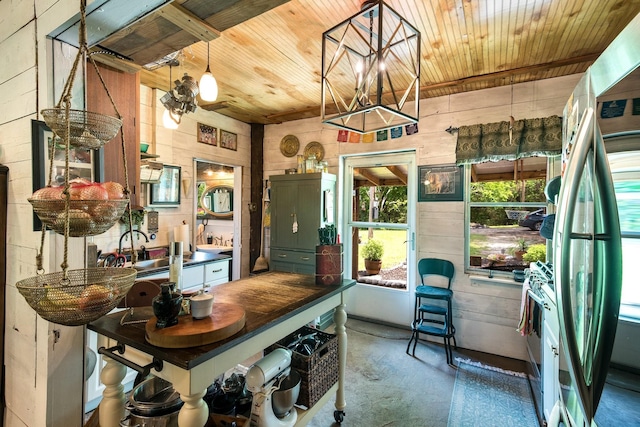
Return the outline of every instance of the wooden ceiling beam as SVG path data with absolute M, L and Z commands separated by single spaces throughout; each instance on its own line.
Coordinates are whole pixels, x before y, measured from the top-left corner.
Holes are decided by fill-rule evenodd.
M 378 184 L 374 184 L 367 180 L 362 180 L 354 179 L 354 188 L 369 187 L 377 186 L 381 187 L 396 186 L 405 186 L 407 185 L 398 179 L 382 179 Z
M 182 6 L 175 3 L 172 3 L 156 11 L 157 14 L 193 36 L 203 41 L 209 42 L 221 36 L 221 32 Z
M 471 182 L 478 182 L 478 176 L 475 163 L 471 167 Z
M 206 104 L 199 104 L 198 106 L 204 110 L 209 111 L 216 111 L 222 109 L 228 108 L 230 104 L 226 101 L 219 101 L 221 102 L 217 102 Z
M 503 181 L 514 181 L 514 175 L 513 171 L 508 171 L 510 172 L 487 174 L 476 174 L 473 182 Z M 531 179 L 542 179 L 546 178 L 546 171 L 523 171 L 519 173 L 519 178 L 524 180 Z
M 600 54 L 600 52 L 581 56 L 518 68 L 480 75 L 433 84 L 421 86 L 420 91 L 422 95 L 421 98 L 425 98 L 425 92 L 469 84 L 510 77 L 515 75 L 531 73 L 569 65 L 587 62 L 593 62 Z M 266 119 L 280 122 L 320 116 L 321 106 L 309 106 L 304 108 L 267 115 Z M 333 105 L 326 105 L 326 114 L 333 114 L 337 111 Z
M 427 85 L 420 88 L 421 93 L 440 89 L 468 84 L 481 82 L 509 77 L 521 74 L 533 73 L 559 67 L 588 62 L 594 62 L 600 56 L 601 52 L 575 57 L 528 66 L 474 76 L 443 82 Z
M 391 172 L 397 177 L 398 177 L 401 182 L 405 185 L 407 184 L 408 180 L 407 174 L 400 168 L 397 166 L 393 165 L 391 166 L 387 166 L 387 169 Z
M 366 180 L 377 186 L 380 185 L 381 180 L 373 174 L 367 169 L 361 168 L 358 168 L 354 169 L 354 174 L 360 175 L 362 177 Z
M 95 61 L 121 71 L 132 74 L 142 70 L 142 67 L 128 60 L 119 57 L 118 55 L 99 47 L 90 47 L 90 53 Z

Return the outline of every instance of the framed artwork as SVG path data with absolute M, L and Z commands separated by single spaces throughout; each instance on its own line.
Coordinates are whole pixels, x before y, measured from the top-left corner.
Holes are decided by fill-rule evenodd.
M 212 126 L 201 123 L 197 123 L 198 128 L 197 129 L 197 140 L 198 142 L 214 146 L 217 146 L 217 128 Z
M 65 175 L 65 148 L 63 140 L 56 136 L 44 121 L 32 120 L 32 192 L 46 186 L 50 183 L 55 186 L 64 184 Z M 94 150 L 70 147 L 69 154 L 69 179 L 83 178 L 91 181 L 95 180 L 97 164 L 94 160 Z M 41 221 L 34 212 L 33 217 L 33 231 L 41 231 Z M 53 169 L 50 169 L 52 163 L 49 157 L 53 158 Z
M 237 150 L 237 134 L 229 132 L 230 131 L 221 130 L 220 133 L 220 145 L 221 147 L 233 150 Z
M 162 174 L 159 183 L 151 184 L 150 193 L 150 205 L 155 206 L 178 207 L 180 203 L 181 168 L 180 166 L 164 165 Z
M 450 165 L 418 166 L 419 189 L 418 202 L 431 201 L 463 201 L 463 166 L 459 166 L 452 164 Z

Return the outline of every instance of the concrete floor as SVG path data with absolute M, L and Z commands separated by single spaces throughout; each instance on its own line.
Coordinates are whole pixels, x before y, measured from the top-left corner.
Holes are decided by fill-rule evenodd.
M 417 345 L 415 357 L 405 354 L 411 331 L 352 319 L 347 322 L 348 343 L 345 416 L 342 427 L 386 427 L 390 426 L 417 427 L 446 427 L 456 375 L 456 367 L 447 364 L 443 345 L 421 341 Z M 477 352 L 460 349 L 454 352 L 454 357 L 474 360 L 504 369 L 523 372 L 527 367 L 523 361 Z M 337 426 L 333 418 L 334 404 L 333 399 L 320 410 L 307 426 L 313 427 Z
M 348 346 L 346 383 L 345 388 L 347 406 L 341 426 L 346 427 L 443 427 L 447 426 L 452 394 L 457 371 L 455 366 L 447 365 L 443 346 L 436 343 L 421 341 L 417 345 L 415 358 L 405 353 L 411 331 L 349 318 L 347 324 Z M 640 376 L 611 369 L 596 416 L 598 427 L 640 426 Z M 524 361 L 462 349 L 454 350 L 454 358 L 470 359 L 489 365 L 512 371 L 527 372 L 527 365 Z M 307 426 L 312 427 L 339 426 L 334 421 L 335 402 L 332 398 L 316 415 Z

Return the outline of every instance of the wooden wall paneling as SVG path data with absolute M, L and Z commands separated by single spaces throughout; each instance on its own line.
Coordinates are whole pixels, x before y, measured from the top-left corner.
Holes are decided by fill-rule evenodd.
M 127 169 L 131 194 L 131 206 L 140 206 L 140 156 L 139 152 L 140 136 L 138 122 L 140 99 L 140 81 L 139 74 L 129 74 L 98 63 L 98 68 L 110 94 L 122 118 L 127 154 Z M 120 132 L 114 139 L 104 145 L 100 151 L 104 159 L 103 176 L 103 181 L 115 181 L 125 185 Z M 91 64 L 87 64 L 87 110 L 95 112 L 115 116 L 115 112 L 99 79 L 95 69 Z

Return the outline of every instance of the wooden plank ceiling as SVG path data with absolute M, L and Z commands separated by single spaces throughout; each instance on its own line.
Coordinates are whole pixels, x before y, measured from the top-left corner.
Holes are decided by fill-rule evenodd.
M 220 0 L 178 0 L 104 41 L 99 45 L 128 58 L 128 70 L 132 71 L 182 48 L 181 65 L 173 68 L 173 80 L 186 72 L 198 80 L 207 66 L 207 41 L 210 41 L 210 66 L 219 86 L 219 97 L 214 103 L 199 106 L 250 123 L 268 124 L 320 116 L 322 33 L 360 10 L 360 0 Z M 640 1 L 562 0 L 417 0 L 388 0 L 388 4 L 417 27 L 421 34 L 421 99 L 584 72 L 602 51 L 640 10 Z M 141 70 L 141 83 L 165 91 L 169 89 L 169 67 L 165 66 L 152 71 Z

